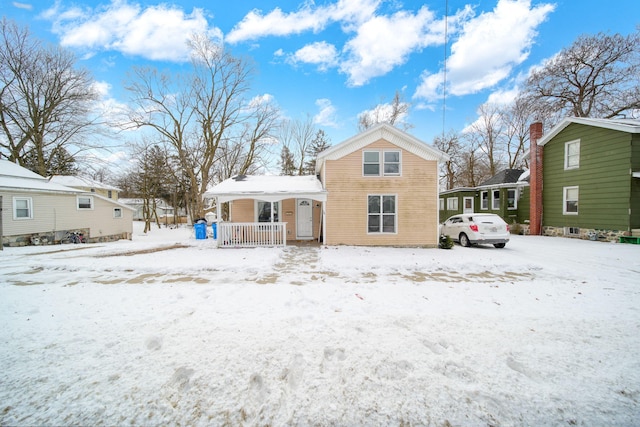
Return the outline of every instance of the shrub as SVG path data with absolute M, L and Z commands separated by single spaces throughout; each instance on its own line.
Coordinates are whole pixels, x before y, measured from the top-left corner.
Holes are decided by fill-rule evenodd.
M 453 241 L 449 236 L 445 235 L 441 235 L 439 241 L 439 248 L 444 249 L 450 249 L 454 246 L 454 242 Z

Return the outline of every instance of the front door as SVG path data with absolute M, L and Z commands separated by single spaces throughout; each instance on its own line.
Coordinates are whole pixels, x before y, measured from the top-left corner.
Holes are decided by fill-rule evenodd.
M 313 207 L 312 200 L 308 199 L 297 199 L 296 226 L 297 239 L 313 239 Z
M 464 197 L 463 200 L 463 213 L 474 213 L 474 198 L 472 197 Z

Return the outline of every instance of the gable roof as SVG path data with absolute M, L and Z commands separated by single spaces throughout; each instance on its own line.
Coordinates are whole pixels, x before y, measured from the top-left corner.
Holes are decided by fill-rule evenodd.
M 67 193 L 84 193 L 85 191 L 72 188 L 50 182 L 45 178 L 21 166 L 6 160 L 0 160 L 0 189 L 12 190 L 46 192 Z
M 387 123 L 380 123 L 318 154 L 316 161 L 316 173 L 318 173 L 326 160 L 336 160 L 363 148 L 381 139 L 383 139 L 403 149 L 427 160 L 444 161 L 448 160 L 449 156 L 443 152 L 408 134 Z
M 569 117 L 564 119 L 538 140 L 537 145 L 542 146 L 546 145 L 546 144 L 568 126 L 573 123 L 596 127 L 620 131 L 630 133 L 640 133 L 640 120 L 634 119 L 611 119 L 591 118 Z
M 523 174 L 524 170 L 516 169 L 504 169 L 493 176 L 487 180 L 479 184 L 480 187 L 485 186 L 493 185 L 514 183 L 518 182 L 520 176 Z
M 315 200 L 326 201 L 326 196 L 327 192 L 323 188 L 321 182 L 314 175 L 300 176 L 249 175 L 237 175 L 222 182 L 216 185 L 204 193 L 203 197 L 216 197 L 220 203 L 240 199 L 256 199 L 266 201 L 277 201 L 290 198 L 307 198 Z
M 49 178 L 49 181 L 66 186 L 78 188 L 78 187 L 85 188 L 92 188 L 97 189 L 108 190 L 121 191 L 119 188 L 97 181 L 85 177 L 66 175 L 54 175 Z

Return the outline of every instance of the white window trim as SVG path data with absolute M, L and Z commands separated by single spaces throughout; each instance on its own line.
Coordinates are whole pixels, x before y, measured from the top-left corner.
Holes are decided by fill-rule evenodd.
M 397 194 L 368 194 L 366 200 L 367 207 L 366 208 L 366 219 L 365 224 L 367 235 L 394 235 L 398 234 L 399 223 L 398 222 L 398 198 Z M 395 206 L 394 207 L 394 214 L 393 214 L 395 218 L 394 223 L 394 232 L 383 232 L 385 231 L 371 232 L 369 230 L 369 197 L 372 196 L 378 197 L 382 198 L 386 196 L 390 196 L 394 197 Z M 381 220 L 381 227 L 383 223 L 382 218 L 384 216 L 382 211 L 383 209 L 383 205 L 381 202 L 381 210 L 380 214 Z
M 25 220 L 33 220 L 33 202 L 31 197 L 25 197 L 13 196 L 13 219 L 18 221 Z M 21 200 L 27 201 L 28 217 L 17 217 L 17 200 L 23 201 Z
M 439 210 L 445 210 L 445 199 L 441 197 L 440 199 L 439 197 Z
M 500 196 L 497 198 L 498 199 L 495 198 L 495 192 L 497 191 L 499 195 L 500 195 L 500 190 L 501 189 L 495 189 L 491 190 L 491 210 L 500 210 Z M 497 204 L 498 206 L 496 208 L 496 201 L 497 200 Z
M 123 217 L 123 209 L 118 207 L 114 207 L 116 208 L 113 208 L 113 218 L 118 219 L 124 218 Z M 120 215 L 119 216 L 115 214 L 118 210 L 120 213 Z
M 489 195 L 487 190 L 485 190 L 480 192 L 480 209 L 483 210 L 488 210 L 489 208 Z M 483 198 L 483 194 L 487 194 L 487 198 L 485 199 Z M 483 201 L 486 201 L 486 206 L 483 206 Z
M 563 187 L 563 205 L 562 209 L 563 211 L 563 215 L 578 215 L 579 213 L 579 186 L 566 186 L 568 187 Z M 578 210 L 577 212 L 567 212 L 566 208 L 567 206 L 567 191 L 574 189 L 578 190 L 578 199 L 576 200 L 577 204 Z
M 259 203 L 271 203 L 271 202 L 260 200 L 255 200 L 254 203 L 254 222 L 258 223 L 259 221 Z M 274 221 L 274 223 L 283 221 L 282 220 L 282 214 L 281 207 L 282 209 L 281 202 L 279 201 L 274 201 L 273 204 L 278 206 L 274 209 L 278 212 L 279 216 L 278 221 Z M 270 222 L 262 222 L 259 224 L 265 224 Z
M 365 177 L 397 177 L 402 176 L 402 150 L 398 149 L 384 149 L 380 150 L 362 150 L 362 176 Z M 365 160 L 365 153 L 369 153 L 372 152 L 378 153 L 378 162 L 379 172 L 377 175 L 371 174 L 365 174 L 364 170 Z M 384 173 L 385 159 L 385 153 L 391 153 L 389 152 L 398 153 L 399 158 L 398 173 Z M 369 164 L 375 164 L 373 163 L 366 163 Z
M 518 190 L 516 189 L 507 189 L 506 194 L 507 192 L 507 199 L 506 201 L 508 210 L 517 210 L 518 202 Z M 511 207 L 508 206 L 509 202 L 509 192 L 512 191 L 514 192 L 514 205 L 515 206 Z
M 447 210 L 453 211 L 455 210 L 456 212 L 459 208 L 459 206 L 458 197 L 450 197 L 448 198 L 447 199 Z M 454 205 L 456 206 L 451 206 Z
M 94 210 L 94 200 L 93 196 L 90 196 L 78 195 L 76 199 L 76 206 L 77 210 Z M 89 208 L 81 208 L 80 205 L 80 199 L 82 198 L 86 198 L 90 200 L 90 203 L 91 207 Z
M 565 143 L 564 162 L 564 168 L 565 170 L 569 170 L 578 169 L 580 165 L 580 139 L 571 141 Z M 572 145 L 577 145 L 578 149 L 577 160 L 577 164 L 572 166 L 569 166 L 569 147 Z

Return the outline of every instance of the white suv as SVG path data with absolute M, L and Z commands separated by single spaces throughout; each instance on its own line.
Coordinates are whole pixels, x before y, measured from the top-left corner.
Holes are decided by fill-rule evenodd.
M 453 240 L 458 242 L 463 246 L 467 247 L 476 244 L 492 244 L 497 248 L 504 248 L 510 237 L 509 225 L 499 216 L 495 214 L 475 213 L 454 215 L 446 220 L 441 226 L 441 234 L 449 236 Z

